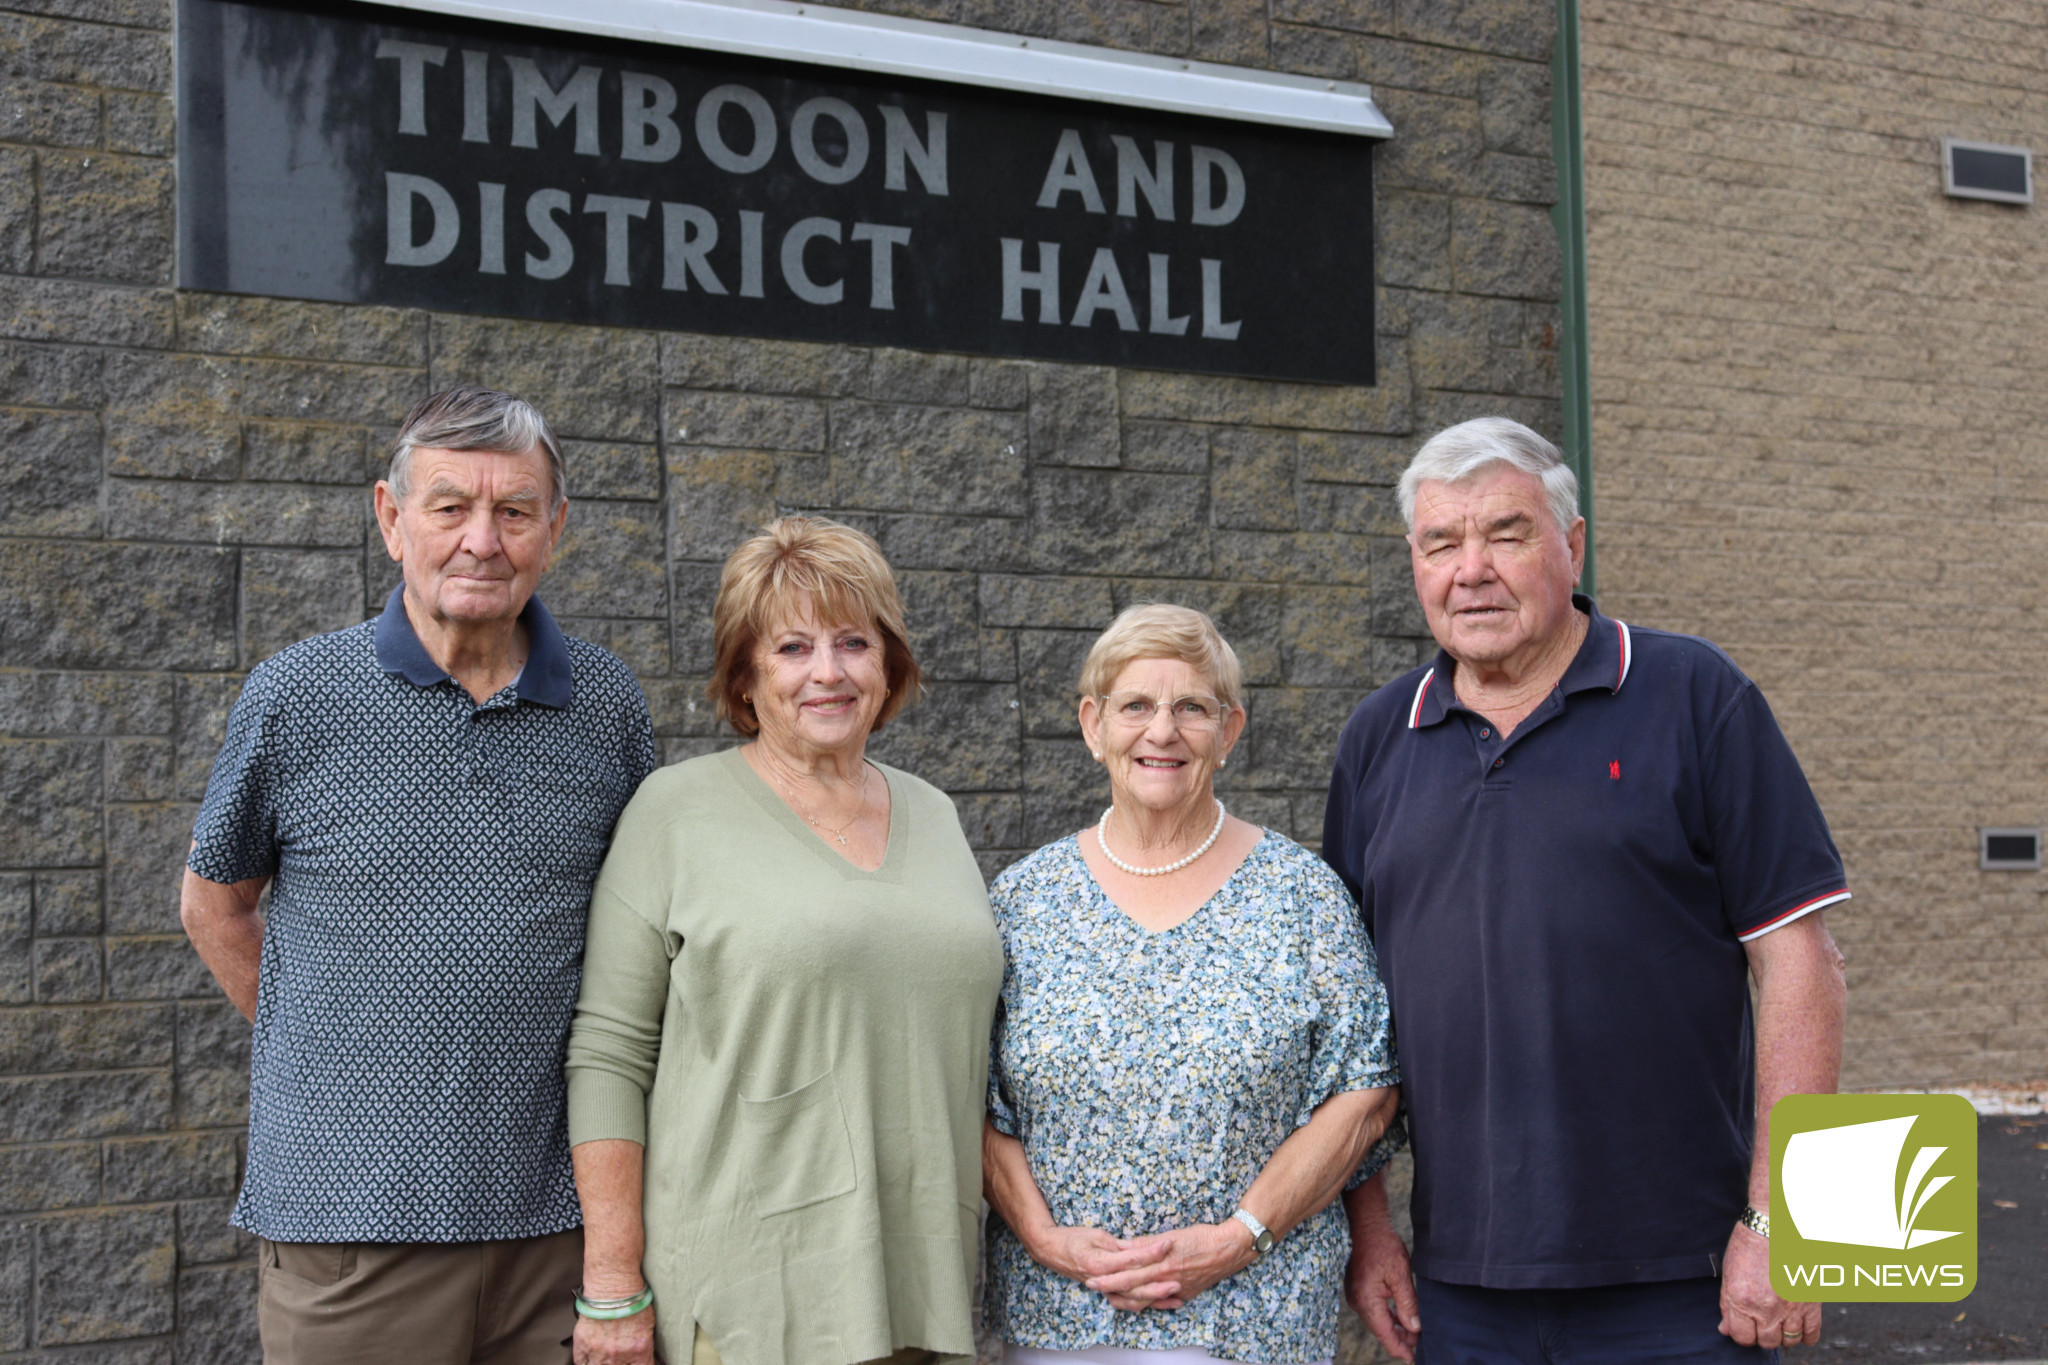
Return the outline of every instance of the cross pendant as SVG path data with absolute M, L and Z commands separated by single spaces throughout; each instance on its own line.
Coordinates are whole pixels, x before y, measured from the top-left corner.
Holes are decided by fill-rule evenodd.
M 843 832 L 835 835 L 839 843 L 843 846 L 847 846 L 847 840 Z

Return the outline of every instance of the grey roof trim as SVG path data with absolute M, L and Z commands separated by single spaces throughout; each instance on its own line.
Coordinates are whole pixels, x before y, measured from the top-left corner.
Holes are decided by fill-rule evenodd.
M 853 11 L 789 0 L 477 0 L 380 0 L 398 8 L 987 87 L 1375 138 L 1392 137 L 1393 130 L 1365 84 L 1277 73 Z

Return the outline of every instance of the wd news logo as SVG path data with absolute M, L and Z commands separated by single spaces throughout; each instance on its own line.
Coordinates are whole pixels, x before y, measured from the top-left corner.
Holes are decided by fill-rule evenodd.
M 1771 1109 L 1771 1270 L 1774 1289 L 1789 1301 L 1954 1301 L 1970 1294 L 1977 1278 L 1977 1116 L 1967 1100 L 1945 1095 L 1793 1095 Z

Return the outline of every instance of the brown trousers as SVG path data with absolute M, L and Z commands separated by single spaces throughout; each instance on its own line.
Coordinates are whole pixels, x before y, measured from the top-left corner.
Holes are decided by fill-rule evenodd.
M 392 1244 L 260 1243 L 258 1315 L 265 1365 L 470 1365 L 567 1365 L 575 1319 L 572 1296 L 581 1279 L 583 1239 L 580 1228 L 540 1238 L 457 1244 Z

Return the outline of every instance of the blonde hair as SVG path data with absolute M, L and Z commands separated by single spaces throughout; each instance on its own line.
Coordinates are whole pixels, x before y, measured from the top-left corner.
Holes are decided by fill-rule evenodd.
M 1233 710 L 1242 706 L 1243 672 L 1237 655 L 1207 614 L 1191 608 L 1166 603 L 1140 603 L 1123 610 L 1094 642 L 1083 664 L 1078 687 L 1082 696 L 1101 696 L 1129 664 L 1140 659 L 1169 657 L 1197 668 L 1214 688 L 1217 699 Z
M 743 737 L 760 731 L 753 704 L 745 699 L 752 680 L 752 655 L 761 637 L 776 624 L 798 614 L 805 596 L 821 621 L 837 624 L 873 623 L 882 638 L 885 675 L 889 689 L 872 728 L 877 732 L 921 691 L 922 674 L 908 643 L 903 606 L 891 570 L 876 541 L 863 532 L 823 517 L 788 516 L 771 523 L 736 549 L 725 562 L 713 611 L 714 665 L 706 693 L 717 715 Z

